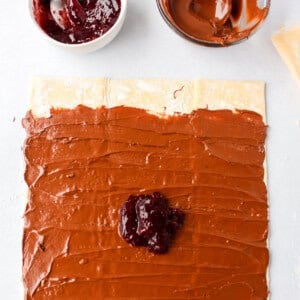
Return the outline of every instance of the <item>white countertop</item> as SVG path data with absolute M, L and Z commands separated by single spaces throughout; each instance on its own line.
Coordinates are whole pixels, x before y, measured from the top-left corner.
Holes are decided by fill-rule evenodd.
M 28 15 L 27 0 L 22 1 L 2 1 L 0 13 L 0 205 L 0 298 L 9 300 L 22 299 L 21 262 L 22 218 L 25 202 L 23 176 L 23 158 L 21 150 L 24 137 L 21 120 L 26 111 L 28 89 L 30 77 L 35 75 L 68 76 L 104 76 L 122 78 L 167 78 L 190 79 L 196 78 L 215 79 L 263 80 L 267 82 L 268 152 L 269 193 L 270 213 L 270 280 L 271 300 L 300 300 L 300 88 L 292 78 L 273 47 L 270 40 L 272 33 L 282 26 L 300 24 L 300 0 L 273 0 L 270 14 L 267 21 L 257 34 L 248 41 L 233 47 L 218 49 L 201 47 L 186 41 L 172 32 L 160 16 L 154 0 L 129 0 L 128 15 L 120 35 L 107 47 L 93 54 L 82 56 L 71 55 L 48 44 L 34 27 Z

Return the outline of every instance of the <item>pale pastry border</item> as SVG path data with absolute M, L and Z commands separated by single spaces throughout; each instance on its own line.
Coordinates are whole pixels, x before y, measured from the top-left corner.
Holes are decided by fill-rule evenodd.
M 235 110 L 237 109 L 254 111 L 261 114 L 265 122 L 266 117 L 265 98 L 265 83 L 260 81 L 232 81 L 210 80 L 160 80 L 156 79 L 150 80 L 123 80 L 104 78 L 49 78 L 37 77 L 32 79 L 29 108 L 35 117 L 50 117 L 50 108 L 67 108 L 71 109 L 81 104 L 93 108 L 104 106 L 109 108 L 119 106 L 126 106 L 144 109 L 152 113 L 160 115 L 171 115 L 175 113 L 190 113 L 194 110 L 202 108 L 207 108 L 212 110 L 225 109 Z
M 283 60 L 288 67 L 290 71 L 293 75 L 300 85 L 300 27 L 294 27 L 289 29 L 284 29 L 279 32 L 275 33 L 272 38 L 273 43 L 280 55 Z

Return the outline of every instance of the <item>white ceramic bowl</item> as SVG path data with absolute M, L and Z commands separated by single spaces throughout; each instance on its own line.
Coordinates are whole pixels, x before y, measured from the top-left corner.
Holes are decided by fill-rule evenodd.
M 83 43 L 77 44 L 68 44 L 60 42 L 56 40 L 51 37 L 45 32 L 42 29 L 37 22 L 34 16 L 33 9 L 33 0 L 29 0 L 29 10 L 31 18 L 35 26 L 41 34 L 41 36 L 51 43 L 56 46 L 74 53 L 87 53 L 92 52 L 104 47 L 112 41 L 118 34 L 123 26 L 127 11 L 128 0 L 121 0 L 121 11 L 119 16 L 116 22 L 106 33 L 99 37 L 91 41 Z

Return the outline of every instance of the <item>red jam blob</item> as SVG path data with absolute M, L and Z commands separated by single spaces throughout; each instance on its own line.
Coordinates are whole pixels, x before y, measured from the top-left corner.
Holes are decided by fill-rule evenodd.
M 121 7 L 121 0 L 51 0 L 61 4 L 58 9 L 54 9 L 58 6 L 52 5 L 50 0 L 34 0 L 34 15 L 37 22 L 40 26 L 49 36 L 58 41 L 68 44 L 78 44 L 91 41 L 105 34 L 115 23 L 120 15 Z
M 124 240 L 133 246 L 147 247 L 149 251 L 158 254 L 163 254 L 167 252 L 173 239 L 174 239 L 176 232 L 183 224 L 184 220 L 184 214 L 181 210 L 170 208 L 167 200 L 161 193 L 156 192 L 150 195 L 131 195 L 125 203 L 120 207 L 120 216 L 119 233 Z

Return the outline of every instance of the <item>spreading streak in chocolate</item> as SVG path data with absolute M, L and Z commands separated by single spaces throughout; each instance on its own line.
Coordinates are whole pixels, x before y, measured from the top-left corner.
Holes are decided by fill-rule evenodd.
M 52 110 L 50 118 L 36 118 L 29 112 L 23 122 L 27 132 L 27 137 L 24 148 L 27 166 L 25 176 L 30 192 L 26 210 L 23 246 L 23 271 L 26 299 L 76 299 L 179 299 L 244 300 L 267 299 L 266 273 L 268 262 L 268 252 L 266 242 L 268 230 L 266 187 L 264 181 L 264 169 L 266 128 L 260 115 L 246 111 L 239 112 L 198 110 L 190 114 L 161 118 L 139 109 L 124 107 L 91 109 L 81 106 L 71 110 Z M 171 206 L 183 209 L 186 215 L 185 224 L 179 232 L 168 254 L 160 256 L 152 254 L 142 248 L 131 247 L 118 234 L 118 209 L 129 194 L 150 193 L 160 190 L 169 200 Z

